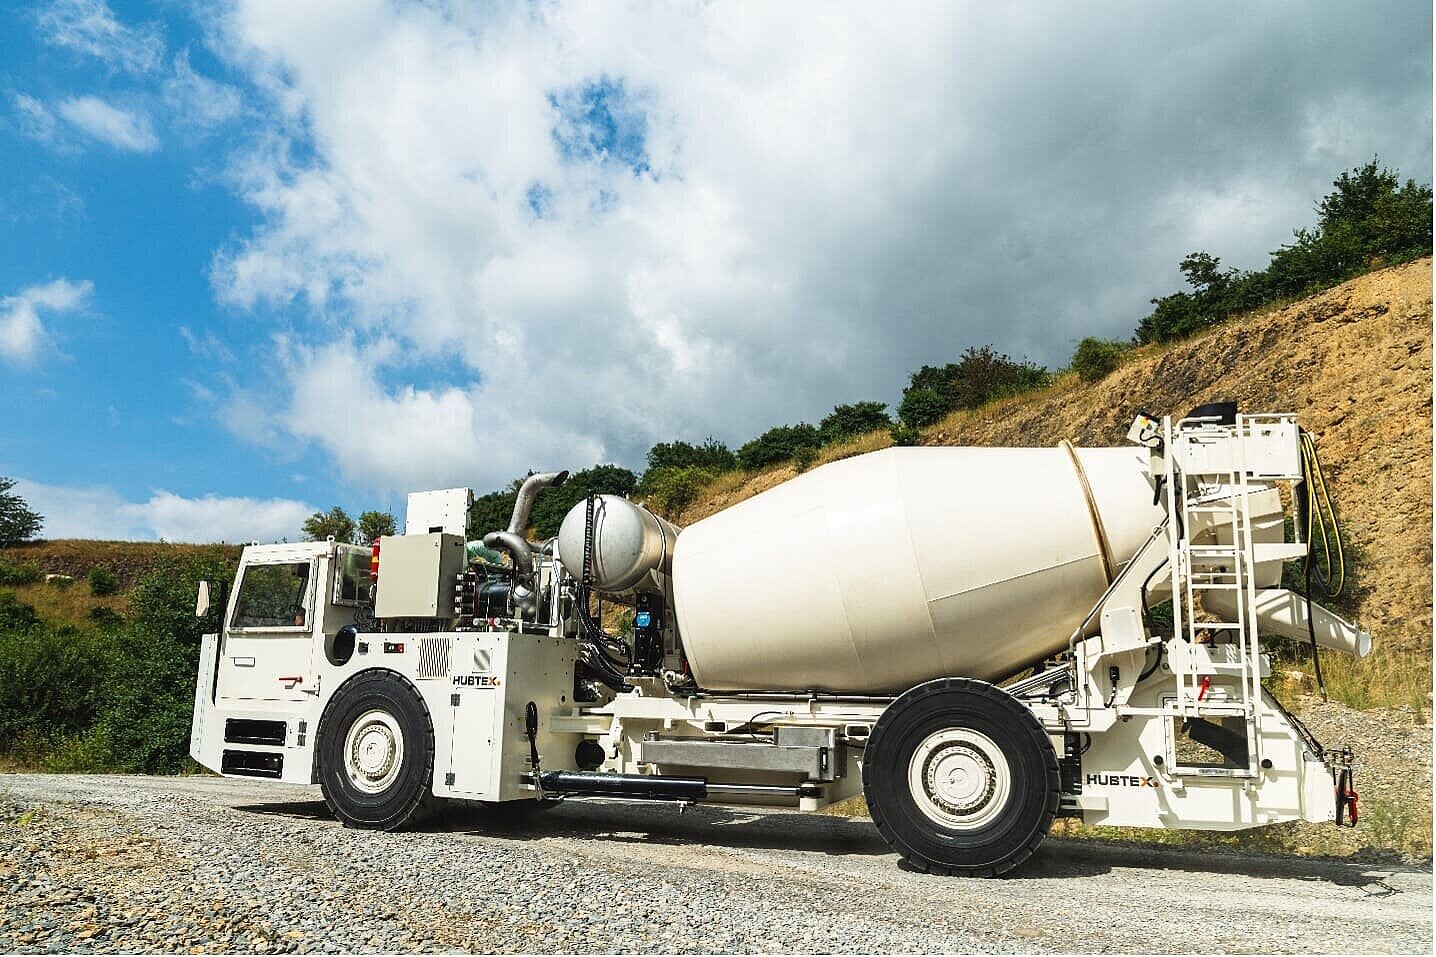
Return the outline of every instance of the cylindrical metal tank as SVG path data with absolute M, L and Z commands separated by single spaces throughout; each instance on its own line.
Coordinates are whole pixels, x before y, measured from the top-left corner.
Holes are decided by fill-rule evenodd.
M 685 528 L 674 552 L 672 578 L 680 637 L 698 685 L 711 690 L 820 690 L 851 693 L 898 692 L 940 675 L 999 680 L 1059 649 L 1162 518 L 1147 471 L 1148 452 L 1145 448 L 1077 449 L 895 447 L 827 464 Z
M 669 574 L 679 530 L 647 509 L 619 496 L 599 494 L 594 501 L 593 585 L 601 591 L 622 593 L 641 583 L 651 572 Z M 561 525 L 558 538 L 560 560 L 569 574 L 578 579 L 582 578 L 587 514 L 587 502 L 582 502 L 569 511 Z

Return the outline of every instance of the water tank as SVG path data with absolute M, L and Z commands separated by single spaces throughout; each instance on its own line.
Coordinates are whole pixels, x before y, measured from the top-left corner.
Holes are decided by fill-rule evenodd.
M 624 593 L 646 582 L 656 589 L 659 585 L 649 576 L 653 573 L 669 574 L 679 529 L 642 507 L 617 495 L 598 495 L 594 503 L 593 583 L 601 592 Z M 572 508 L 563 519 L 558 537 L 560 559 L 570 576 L 582 580 L 587 504 L 583 502 Z
M 712 690 L 822 690 L 834 692 L 898 692 L 938 676 L 965 676 L 996 681 L 1067 645 L 1068 638 L 1162 517 L 1147 472 L 1148 450 L 1137 448 L 893 448 L 827 464 L 685 528 L 673 551 L 672 584 L 681 639 L 698 684 Z

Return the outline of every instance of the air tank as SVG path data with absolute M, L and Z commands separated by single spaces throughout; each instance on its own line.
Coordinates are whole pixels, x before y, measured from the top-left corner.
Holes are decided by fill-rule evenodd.
M 1065 445 L 1055 448 L 892 448 L 827 464 L 687 527 L 673 546 L 672 585 L 681 641 L 699 687 L 714 690 L 819 690 L 843 693 L 899 692 L 940 675 L 999 680 L 1066 646 L 1069 637 L 1162 517 L 1147 470 L 1148 452 L 1145 448 L 1077 449 Z
M 600 591 L 621 594 L 643 585 L 656 589 L 661 587 L 653 575 L 669 573 L 679 530 L 644 507 L 615 495 L 597 495 L 594 500 L 592 582 Z M 560 559 L 570 575 L 581 580 L 583 572 L 587 503 L 583 502 L 571 509 L 562 522 L 558 537 Z

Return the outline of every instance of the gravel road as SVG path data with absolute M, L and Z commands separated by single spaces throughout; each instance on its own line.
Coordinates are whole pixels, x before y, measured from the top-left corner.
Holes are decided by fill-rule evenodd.
M 570 802 L 524 823 L 498 823 L 478 811 L 456 811 L 416 833 L 380 834 L 343 829 L 328 816 L 316 789 L 208 778 L 2 775 L 0 796 L 0 952 L 116 951 L 241 952 L 401 951 L 598 952 L 626 951 L 1365 952 L 1432 952 L 1432 876 L 1429 868 L 1053 840 L 1016 876 L 997 880 L 950 879 L 904 871 L 867 821 L 783 813 L 763 815 L 714 807 L 676 808 Z

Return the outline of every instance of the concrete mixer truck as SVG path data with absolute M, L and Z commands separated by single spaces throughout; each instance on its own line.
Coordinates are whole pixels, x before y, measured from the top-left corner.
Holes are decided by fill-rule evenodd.
M 411 494 L 404 532 L 364 547 L 334 541 L 245 547 L 234 583 L 202 583 L 196 613 L 219 610 L 219 630 L 203 638 L 189 750 L 197 762 L 221 774 L 319 786 L 331 811 L 350 827 L 400 829 L 445 800 L 532 811 L 563 800 L 616 799 L 665 805 L 707 802 L 812 811 L 862 794 L 878 832 L 916 870 L 996 876 L 1023 863 L 1061 815 L 1100 825 L 1231 830 L 1296 820 L 1356 824 L 1351 751 L 1324 747 L 1262 684 L 1272 668 L 1262 640 L 1278 635 L 1360 657 L 1370 651 L 1371 636 L 1280 582 L 1284 563 L 1308 558 L 1321 499 L 1312 440 L 1291 414 L 1242 414 L 1221 403 L 1177 419 L 1137 415 L 1123 448 L 898 447 L 831 462 L 682 529 L 623 497 L 591 495 L 568 513 L 556 538 L 534 542 L 524 535 L 535 496 L 567 473 L 534 474 L 523 483 L 509 525 L 470 540 L 468 488 Z M 605 625 L 604 607 L 626 606 L 631 626 Z

